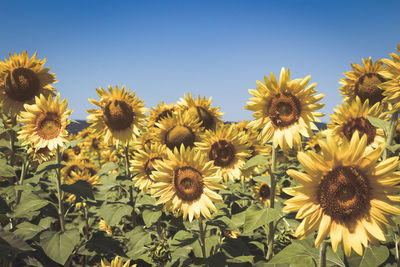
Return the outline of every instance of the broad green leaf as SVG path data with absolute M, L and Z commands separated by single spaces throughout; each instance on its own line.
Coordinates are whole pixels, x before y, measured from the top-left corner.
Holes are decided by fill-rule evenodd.
M 10 141 L 9 141 L 2 139 L 0 141 L 0 147 L 5 147 L 10 149 L 11 147 Z
M 94 197 L 93 190 L 90 184 L 86 181 L 82 180 L 79 180 L 73 184 L 65 184 L 61 185 L 61 189 L 66 192 L 73 194 L 76 196 L 77 200 L 84 199 L 89 199 L 94 200 Z
M 8 165 L 3 165 L 1 166 L 0 167 L 0 177 L 15 177 L 16 175 L 14 168 Z
M 279 218 L 280 214 L 280 211 L 276 209 L 268 208 L 260 208 L 256 205 L 252 205 L 247 209 L 245 214 L 244 233 L 250 232 L 274 220 Z
M 394 144 L 396 145 L 388 146 L 387 144 L 386 148 L 388 149 L 393 153 L 394 153 L 400 149 L 400 144 Z
M 79 231 L 75 229 L 71 229 L 64 232 L 63 233 L 57 232 L 42 246 L 45 253 L 48 257 L 59 264 L 64 265 L 67 260 L 73 251 L 76 245 L 80 241 L 80 236 Z
M 14 233 L 19 236 L 21 236 L 24 240 L 28 240 L 33 238 L 34 237 L 39 233 L 44 230 L 46 229 L 42 227 L 28 222 L 24 222 L 16 226 L 17 228 L 17 229 Z
M 188 247 L 180 247 L 171 253 L 171 261 L 166 264 L 166 267 L 173 266 L 184 266 L 179 264 L 182 264 L 188 257 L 189 259 L 189 253 L 191 252 L 192 248 Z M 177 265 L 175 264 L 173 263 L 177 263 Z
M 109 172 L 110 171 L 114 170 L 118 168 L 118 165 L 117 164 L 113 162 L 109 162 L 100 169 L 97 174 L 99 176 L 103 175 Z
M 96 252 L 97 256 L 99 254 L 114 254 L 123 255 L 123 250 L 120 242 L 112 237 L 108 236 L 104 231 L 98 231 L 93 234 L 91 239 L 86 243 L 85 248 L 90 252 Z M 133 241 L 135 241 L 135 237 L 132 237 Z
M 154 206 L 156 202 L 156 200 L 155 198 L 148 195 L 139 195 L 139 196 L 135 204 L 136 207 L 140 207 L 144 205 Z
M 152 240 L 150 233 L 144 231 L 142 227 L 141 226 L 137 226 L 136 228 L 129 233 L 128 233 L 127 237 L 128 237 L 130 241 L 129 241 L 127 246 L 128 248 L 127 256 L 130 258 L 135 260 L 139 258 L 144 254 L 146 253 L 146 245 L 151 244 Z
M 68 142 L 64 144 L 64 149 L 67 149 L 72 148 L 76 146 L 80 143 L 81 143 L 86 139 L 81 139 L 79 140 L 75 140 Z
M 241 227 L 240 226 L 244 225 L 245 221 L 246 213 L 246 211 L 242 211 L 244 212 L 237 213 L 232 215 L 231 220 L 237 227 Z
M 25 217 L 26 214 L 30 212 L 38 210 L 49 204 L 50 202 L 44 199 L 37 198 L 39 199 L 32 199 L 30 200 L 26 199 L 22 200 L 12 216 L 15 217 Z
M 383 129 L 386 134 L 389 132 L 390 126 L 390 122 L 388 121 L 383 120 L 373 117 L 367 115 L 367 118 L 372 125 L 378 128 L 379 128 Z
M 65 162 L 61 162 L 59 165 L 56 160 L 52 161 L 51 161 L 43 163 L 39 165 L 36 171 L 36 175 L 37 174 L 43 173 L 43 172 L 65 167 L 67 164 Z
M 58 220 L 52 217 L 46 217 L 42 219 L 41 219 L 39 223 L 39 226 L 43 228 L 48 229 L 51 225 L 53 223 Z
M 12 232 L 0 231 L 0 256 L 4 256 L 2 257 L 8 256 L 9 253 L 14 253 L 16 254 L 23 251 L 33 251 L 33 248 L 28 245 L 24 240 Z
M 144 210 L 142 213 L 142 215 L 144 222 L 147 227 L 151 227 L 152 224 L 158 221 L 162 214 L 162 211 L 158 211 Z
M 193 233 L 189 232 L 185 230 L 180 230 L 174 235 L 171 242 L 171 246 L 174 247 L 184 247 L 192 244 L 198 240 L 198 235 L 196 235 Z
M 255 166 L 264 165 L 268 164 L 269 162 L 268 158 L 265 156 L 259 155 L 257 155 L 251 158 L 246 162 L 242 168 L 244 170 Z
M 6 201 L 0 196 L 0 214 L 5 214 L 11 212 L 11 210 Z
M 372 246 L 373 247 L 369 247 L 365 248 L 359 267 L 371 267 L 378 266 L 386 261 L 386 260 L 389 256 L 389 251 L 387 247 L 386 246 L 382 246 L 378 247 Z
M 270 186 L 270 182 L 271 180 L 270 176 L 255 176 L 257 177 L 253 177 L 253 179 L 255 182 L 259 182 L 267 184 L 269 186 Z
M 101 207 L 99 211 L 100 216 L 105 220 L 108 225 L 113 226 L 114 226 L 120 222 L 122 217 L 124 216 L 131 215 L 133 209 L 130 205 L 123 203 L 115 203 L 111 204 L 106 204 Z

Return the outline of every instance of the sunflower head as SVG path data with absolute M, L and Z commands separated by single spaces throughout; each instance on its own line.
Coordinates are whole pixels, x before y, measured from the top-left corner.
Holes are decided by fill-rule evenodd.
M 282 68 L 280 75 L 279 82 L 271 72 L 271 80 L 265 76 L 265 83 L 257 81 L 258 86 L 256 90 L 248 89 L 253 96 L 244 108 L 254 111 L 254 120 L 247 126 L 261 131 L 259 138 L 264 144 L 272 141 L 275 147 L 279 145 L 284 150 L 288 148 L 297 147 L 301 142 L 300 134 L 306 137 L 308 137 L 312 130 L 318 130 L 313 121 L 320 121 L 316 118 L 324 115 L 315 111 L 323 107 L 324 104 L 315 103 L 323 98 L 323 94 L 315 95 L 316 91 L 314 89 L 316 84 L 307 85 L 310 79 L 310 75 L 303 79 L 290 80 L 290 72 Z
M 129 260 L 123 264 L 123 259 L 118 256 L 116 256 L 111 262 L 110 264 L 107 259 L 103 258 L 101 261 L 101 267 L 135 267 L 136 265 L 137 264 L 131 265 L 130 264 L 130 260 Z
M 111 86 L 108 86 L 108 94 L 103 88 L 96 89 L 97 93 L 100 97 L 100 101 L 89 99 L 91 103 L 101 108 L 102 109 L 94 109 L 86 111 L 89 113 L 88 119 L 94 132 L 98 134 L 103 135 L 106 143 L 112 140 L 119 142 L 125 143 L 135 139 L 144 123 L 146 115 L 145 114 L 146 110 L 144 107 L 143 101 L 136 97 L 134 91 L 131 95 L 130 89 L 125 90 L 125 85 L 120 89 L 116 85 L 114 90 Z
M 67 110 L 67 100 L 65 99 L 59 103 L 60 97 L 58 93 L 54 100 L 52 96 L 50 96 L 46 99 L 42 94 L 40 97 L 35 97 L 35 104 L 31 105 L 25 104 L 25 111 L 21 112 L 19 121 L 23 124 L 19 133 L 19 139 L 23 141 L 22 145 L 30 144 L 37 149 L 48 147 L 49 150 L 52 150 L 58 146 L 62 147 L 66 141 L 65 137 L 67 136 L 66 127 L 69 123 L 67 120 L 72 111 L 73 110 Z
M 219 107 L 213 108 L 211 106 L 212 102 L 211 97 L 206 99 L 204 95 L 202 99 L 199 94 L 197 99 L 193 98 L 190 93 L 184 95 L 184 98 L 180 98 L 180 100 L 177 105 L 188 111 L 189 115 L 197 118 L 200 122 L 202 127 L 206 129 L 215 129 L 215 128 L 223 114 L 223 112 L 219 112 Z
M 367 135 L 360 136 L 356 130 L 349 142 L 346 138 L 340 143 L 335 140 L 334 136 L 328 134 L 326 142 L 319 142 L 323 153 L 319 154 L 312 151 L 299 152 L 298 159 L 306 172 L 304 173 L 294 170 L 290 170 L 286 172 L 302 186 L 282 189 L 288 194 L 294 197 L 286 201 L 284 211 L 288 212 L 297 211 L 296 219 L 303 219 L 296 231 L 295 236 L 301 239 L 309 235 L 318 229 L 318 233 L 314 246 L 318 246 L 329 233 L 333 250 L 336 251 L 338 244 L 342 243 L 346 255 L 350 255 L 352 249 L 362 256 L 362 246 L 368 247 L 368 242 L 375 244 L 385 240 L 384 231 L 384 224 L 394 224 L 389 215 L 400 215 L 400 209 L 395 207 L 400 201 L 398 184 L 400 180 L 400 174 L 397 170 L 399 163 L 397 156 L 378 162 L 384 148 L 383 144 L 374 150 L 367 150 Z
M 47 60 L 36 60 L 37 52 L 29 59 L 27 51 L 23 51 L 22 55 L 14 52 L 14 56 L 9 53 L 9 60 L 5 59 L 5 62 L 0 62 L 0 105 L 3 105 L 4 111 L 8 113 L 17 114 L 24 109 L 24 104 L 32 104 L 37 96 L 38 97 L 43 93 L 46 97 L 56 90 L 49 84 L 56 82 L 54 74 L 48 72 L 50 68 L 42 68 L 46 61 Z
M 155 182 L 152 187 L 151 193 L 155 197 L 159 197 L 157 204 L 164 203 L 164 209 L 172 211 L 176 215 L 183 214 L 184 221 L 188 217 L 191 222 L 194 216 L 197 219 L 201 219 L 201 217 L 210 218 L 210 209 L 216 212 L 213 202 L 221 202 L 223 198 L 212 190 L 225 188 L 220 183 L 221 178 L 216 175 L 216 171 L 211 161 L 207 161 L 205 155 L 191 148 L 187 148 L 182 144 L 179 150 L 176 147 L 173 152 L 168 150 L 168 159 L 161 161 L 155 161 L 154 166 L 157 171 L 153 171 L 152 176 Z
M 147 127 L 157 127 L 155 124 L 168 117 L 171 117 L 172 115 L 177 109 L 174 104 L 167 105 L 164 101 L 161 101 L 161 104 L 157 104 L 157 107 L 152 107 L 150 113 L 149 120 L 147 124 Z
M 79 181 L 84 181 L 88 183 L 91 187 L 92 189 L 96 187 L 100 182 L 99 177 L 90 170 L 87 168 L 82 170 L 78 169 L 77 169 L 70 172 L 69 176 L 63 176 L 64 182 L 64 184 L 73 184 Z M 72 203 L 76 201 L 76 196 L 73 194 L 69 194 L 68 198 L 67 199 L 68 202 Z M 82 205 L 83 204 L 79 204 L 78 207 Z
M 339 89 L 342 95 L 346 96 L 345 101 L 353 100 L 357 95 L 360 99 L 362 103 L 368 99 L 370 104 L 372 105 L 376 103 L 381 102 L 384 97 L 382 93 L 384 92 L 378 87 L 387 80 L 380 74 L 383 69 L 383 62 L 378 59 L 373 64 L 371 57 L 367 59 L 362 59 L 363 66 L 356 64 L 350 64 L 353 70 L 345 73 L 346 78 L 342 78 L 340 82 L 343 86 Z
M 259 200 L 262 203 L 267 207 L 271 206 L 270 205 L 271 189 L 269 185 L 265 183 L 259 182 L 258 182 L 254 185 L 253 190 L 255 195 L 255 199 Z M 275 196 L 279 194 L 279 188 L 280 187 L 276 186 L 275 191 Z

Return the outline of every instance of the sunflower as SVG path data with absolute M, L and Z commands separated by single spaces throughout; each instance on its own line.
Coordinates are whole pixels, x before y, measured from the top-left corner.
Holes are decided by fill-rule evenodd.
M 165 205 L 163 209 L 172 211 L 176 215 L 183 214 L 184 221 L 188 216 L 190 222 L 195 218 L 201 220 L 201 216 L 209 219 L 211 217 L 210 210 L 216 211 L 216 207 L 214 206 L 214 202 L 223 202 L 222 197 L 212 190 L 216 190 L 226 188 L 220 182 L 221 178 L 216 175 L 216 171 L 211 161 L 206 160 L 205 155 L 191 148 L 187 148 L 182 144 L 179 150 L 175 147 L 174 151 L 167 150 L 168 155 L 168 159 L 163 161 L 155 161 L 153 166 L 157 170 L 152 172 L 152 176 L 155 182 L 152 187 L 151 194 L 155 197 L 160 197 L 156 203 Z
M 201 142 L 196 142 L 195 144 L 198 149 L 207 155 L 208 159 L 212 161 L 214 166 L 217 167 L 217 175 L 223 177 L 225 181 L 231 180 L 232 181 L 240 179 L 242 174 L 240 169 L 245 163 L 247 159 L 251 155 L 250 146 L 248 142 L 247 135 L 245 135 L 244 131 L 240 131 L 235 124 L 218 124 L 218 125 L 215 131 L 209 130 L 205 131 L 201 136 Z
M 22 145 L 31 144 L 34 148 L 38 149 L 46 147 L 50 150 L 52 150 L 58 146 L 62 147 L 66 141 L 65 137 L 67 136 L 66 127 L 69 123 L 67 120 L 72 111 L 73 110 L 67 110 L 67 100 L 65 99 L 60 103 L 60 96 L 58 93 L 54 100 L 50 95 L 47 100 L 42 94 L 40 97 L 35 97 L 35 104 L 31 105 L 25 104 L 24 106 L 26 111 L 21 111 L 19 122 L 23 124 L 21 127 L 18 138 L 22 141 Z
M 152 172 L 155 170 L 153 165 L 156 160 L 164 160 L 167 156 L 166 152 L 167 148 L 163 145 L 159 144 L 155 144 L 148 148 L 143 149 L 145 150 L 140 150 L 135 153 L 130 165 L 131 166 L 130 170 L 134 173 L 138 173 L 132 179 L 136 181 L 135 186 L 139 188 L 142 192 L 146 192 L 151 186 L 154 182 L 151 176 Z
M 112 227 L 108 225 L 107 224 L 105 220 L 101 219 L 99 223 L 99 228 L 100 230 L 104 230 L 109 236 L 112 236 L 113 232 L 112 231 Z
M 386 64 L 386 68 L 379 73 L 386 79 L 386 82 L 382 84 L 378 87 L 383 90 L 384 90 L 383 95 L 386 97 L 382 100 L 392 104 L 392 112 L 400 110 L 400 44 L 397 44 L 397 50 L 398 54 L 392 53 L 390 55 L 392 59 L 382 59 L 383 63 Z
M 78 159 L 74 159 L 74 160 L 69 161 L 66 166 L 62 169 L 62 176 L 66 179 L 71 178 L 73 172 L 86 172 L 93 176 L 98 172 L 98 169 L 92 163 L 87 161 L 87 160 Z
M 161 104 L 157 104 L 157 107 L 152 107 L 150 113 L 149 120 L 147 124 L 147 127 L 156 127 L 155 124 L 156 123 L 165 118 L 172 116 L 173 112 L 175 112 L 177 109 L 174 104 L 167 105 L 164 101 L 161 101 Z
M 344 101 L 349 101 L 353 100 L 357 95 L 363 103 L 365 101 L 368 99 L 370 104 L 372 105 L 376 103 L 381 102 L 384 97 L 383 92 L 378 86 L 387 80 L 379 73 L 383 70 L 383 62 L 378 59 L 373 63 L 370 56 L 368 59 L 362 59 L 363 63 L 363 67 L 357 64 L 351 64 L 353 71 L 347 72 L 343 74 L 348 78 L 342 78 L 340 82 L 343 86 L 338 89 L 342 92 L 341 94 L 346 96 Z
M 315 132 L 314 135 L 310 136 L 310 138 L 306 141 L 305 150 L 313 150 L 317 153 L 320 153 L 321 151 L 321 147 L 319 146 L 319 142 L 325 139 L 327 134 L 330 130 L 327 130 L 326 128 L 326 130 Z
M 124 143 L 134 140 L 136 135 L 139 135 L 140 128 L 142 127 L 146 117 L 146 108 L 144 108 L 143 100 L 139 100 L 138 96 L 135 99 L 135 91 L 131 94 L 129 89 L 125 90 L 125 85 L 120 89 L 115 85 L 115 90 L 110 86 L 108 86 L 109 94 L 102 88 L 95 89 L 100 98 L 100 101 L 89 99 L 91 103 L 101 108 L 88 110 L 86 111 L 91 114 L 87 117 L 89 123 L 93 123 L 91 126 L 95 133 L 104 136 L 105 143 L 109 143 L 110 140 L 113 140 Z
M 399 164 L 398 157 L 394 157 L 378 162 L 384 148 L 383 144 L 374 150 L 366 150 L 368 137 L 365 133 L 360 139 L 357 130 L 349 142 L 345 138 L 341 144 L 337 142 L 333 135 L 327 135 L 327 142 L 319 142 L 323 154 L 318 154 L 312 151 L 299 152 L 298 159 L 307 173 L 303 173 L 295 170 L 290 170 L 286 172 L 302 186 L 282 189 L 288 194 L 294 197 L 286 201 L 283 211 L 288 212 L 297 211 L 296 219 L 303 219 L 295 233 L 296 237 L 302 239 L 311 234 L 318 228 L 318 233 L 315 242 L 317 248 L 329 233 L 333 250 L 336 251 L 339 243 L 343 244 L 345 254 L 349 256 L 352 248 L 360 255 L 362 255 L 362 245 L 367 247 L 369 242 L 379 246 L 379 241 L 384 241 L 385 224 L 395 225 L 389 215 L 400 215 L 400 210 L 396 206 L 400 203 L 399 191 L 400 173 L 396 171 Z
M 63 176 L 63 178 L 64 184 L 68 184 L 69 185 L 74 184 L 79 181 L 86 181 L 90 185 L 92 189 L 96 187 L 99 183 L 100 185 L 99 177 L 86 169 L 82 170 L 77 170 L 71 171 L 70 175 L 68 176 Z M 73 194 L 68 194 L 69 196 L 67 199 L 68 202 L 72 203 L 76 201 L 76 196 Z M 78 210 L 82 203 L 76 203 Z
M 49 85 L 56 82 L 54 73 L 48 73 L 50 68 L 42 68 L 46 61 L 47 60 L 36 60 L 37 52 L 29 59 L 27 51 L 23 51 L 22 55 L 15 53 L 13 57 L 10 53 L 9 55 L 10 59 L 3 62 L 0 61 L 0 105 L 3 105 L 3 110 L 8 113 L 17 114 L 24 109 L 24 104 L 32 104 L 35 100 L 35 98 L 42 94 L 46 97 L 52 94 L 56 89 Z
M 178 149 L 182 143 L 187 147 L 194 147 L 194 142 L 199 140 L 199 135 L 203 128 L 200 125 L 200 123 L 197 118 L 192 116 L 187 112 L 179 110 L 170 117 L 163 118 L 159 123 L 155 123 L 158 128 L 156 128 L 154 133 L 155 141 L 166 145 L 169 149 L 173 150 L 176 146 Z
M 148 129 L 148 128 L 144 131 L 142 131 L 138 137 L 134 143 L 133 141 L 133 149 L 136 150 L 143 150 L 147 148 L 150 148 L 154 143 L 155 145 L 155 128 Z
M 49 161 L 53 156 L 54 158 L 54 153 L 48 149 L 48 147 L 41 148 L 39 149 L 35 149 L 30 146 L 27 150 L 27 154 L 30 159 L 34 161 L 38 161 L 40 163 L 47 161 Z
M 312 95 L 317 92 L 314 90 L 316 83 L 307 86 L 311 76 L 301 79 L 297 79 L 290 81 L 290 71 L 282 68 L 279 83 L 274 75 L 271 72 L 271 80 L 265 76 L 265 83 L 257 81 L 258 86 L 256 90 L 249 88 L 249 93 L 254 96 L 247 104 L 246 109 L 253 111 L 254 120 L 250 122 L 248 126 L 257 129 L 262 129 L 259 138 L 264 143 L 272 141 L 275 148 L 279 145 L 284 151 L 288 148 L 297 147 L 301 142 L 300 134 L 308 138 L 313 130 L 318 130 L 313 121 L 321 121 L 316 118 L 324 115 L 316 111 L 325 105 L 315 103 L 323 98 L 324 94 Z
M 360 136 L 365 133 L 367 136 L 367 146 L 377 147 L 379 143 L 385 142 L 385 138 L 383 130 L 372 125 L 366 116 L 369 116 L 381 119 L 386 119 L 386 115 L 382 111 L 383 106 L 379 103 L 375 103 L 371 108 L 368 99 L 362 103 L 357 95 L 354 100 L 345 103 L 341 106 L 339 106 L 334 110 L 334 114 L 330 115 L 331 121 L 327 126 L 335 135 L 341 138 L 346 138 L 349 142 L 352 136 L 355 131 L 359 131 Z
M 136 265 L 137 264 L 131 265 L 130 264 L 130 260 L 128 260 L 124 265 L 123 263 L 123 259 L 118 256 L 116 256 L 111 262 L 111 263 L 106 260 L 108 259 L 102 259 L 101 262 L 101 267 L 135 267 Z
M 262 182 L 258 182 L 253 186 L 253 190 L 255 195 L 255 199 L 259 200 L 262 203 L 267 207 L 270 207 L 270 198 L 271 194 L 270 187 L 268 184 Z M 279 194 L 279 190 L 280 190 L 278 185 L 276 185 L 275 192 L 275 196 Z
M 198 118 L 201 123 L 201 126 L 207 129 L 215 129 L 216 125 L 221 121 L 220 119 L 224 113 L 217 111 L 221 108 L 217 107 L 211 107 L 212 102 L 211 97 L 206 99 L 204 95 L 201 99 L 199 94 L 197 99 L 193 98 L 190 93 L 184 95 L 184 98 L 180 98 L 180 101 L 176 104 L 185 110 L 188 110 L 189 114 L 194 117 Z

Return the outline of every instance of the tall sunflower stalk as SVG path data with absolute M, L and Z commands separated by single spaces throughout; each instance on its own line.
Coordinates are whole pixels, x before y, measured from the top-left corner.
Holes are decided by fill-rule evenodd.
M 61 232 L 64 232 L 65 230 L 64 210 L 63 201 L 64 196 L 63 192 L 61 188 L 61 167 L 62 169 L 61 162 L 61 155 L 60 146 L 57 146 L 56 151 L 56 159 L 58 167 L 56 169 L 56 186 L 57 190 L 58 206 L 58 212 L 61 230 Z
M 270 208 L 274 208 L 276 185 L 275 173 L 276 169 L 276 159 L 277 147 L 273 146 L 272 147 L 272 151 L 271 168 L 270 166 L 271 171 L 270 175 L 271 179 L 271 189 L 270 200 Z M 269 231 L 267 241 L 267 245 L 268 249 L 267 254 L 267 260 L 269 260 L 272 258 L 273 252 L 274 233 L 275 233 L 274 221 L 273 221 L 269 223 Z

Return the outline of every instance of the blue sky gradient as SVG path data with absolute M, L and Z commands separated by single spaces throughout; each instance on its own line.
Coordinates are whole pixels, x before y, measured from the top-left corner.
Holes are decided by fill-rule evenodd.
M 389 56 L 400 42 L 400 1 L 258 1 L 252 0 L 244 1 L 229 0 L 203 1 L 197 0 L 175 1 L 16 1 L 0 0 L 0 58 L 8 57 L 9 52 L 28 50 L 29 55 L 38 50 L 38 58 L 47 58 L 46 66 L 50 66 L 59 82 L 54 85 L 61 94 L 61 98 L 67 98 L 73 110 L 71 119 L 86 119 L 86 109 L 95 108 L 87 98 L 99 99 L 94 88 L 118 85 L 125 85 L 135 91 L 149 108 L 162 101 L 173 104 L 187 92 L 213 98 L 213 106 L 219 106 L 225 114 L 224 119 L 229 121 L 252 120 L 252 112 L 243 109 L 250 96 L 247 89 L 256 87 L 256 80 L 261 80 L 271 72 L 278 76 L 282 66 L 290 69 L 293 78 L 301 78 L 311 74 L 311 82 L 317 82 L 316 89 L 325 94 L 323 112 L 330 115 L 342 99 L 339 93 L 339 82 L 344 73 L 351 70 L 350 63 L 361 63 L 361 59 L 371 56 L 373 60 Z M 330 117 L 326 116 L 321 120 L 328 122 Z

